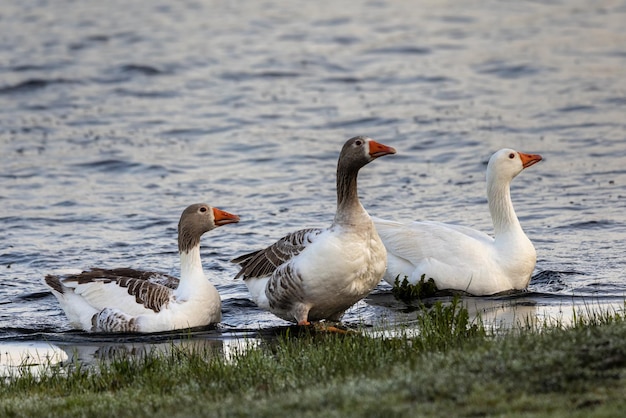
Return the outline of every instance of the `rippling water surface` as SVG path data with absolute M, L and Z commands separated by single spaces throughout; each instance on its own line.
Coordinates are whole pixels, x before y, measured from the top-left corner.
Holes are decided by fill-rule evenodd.
M 507 322 L 516 317 L 571 314 L 572 305 L 624 307 L 626 276 L 626 1 L 465 1 L 374 1 L 262 2 L 248 1 L 54 1 L 2 2 L 0 27 L 0 343 L 46 340 L 89 347 L 102 341 L 71 330 L 57 302 L 42 283 L 44 274 L 69 269 L 128 266 L 177 274 L 176 224 L 186 205 L 202 201 L 240 215 L 242 222 L 212 231 L 203 238 L 204 269 L 222 295 L 224 318 L 218 329 L 199 334 L 227 343 L 231 334 L 283 326 L 287 323 L 254 307 L 242 282 L 231 280 L 237 270 L 229 258 L 263 246 L 297 228 L 329 226 L 335 209 L 335 164 L 345 139 L 363 133 L 396 148 L 399 154 L 378 160 L 361 170 L 358 192 L 369 213 L 392 219 L 429 219 L 459 223 L 492 232 L 484 188 L 484 173 L 489 155 L 503 146 L 543 155 L 545 160 L 520 174 L 512 184 L 513 200 L 524 229 L 535 244 L 539 258 L 529 292 L 508 297 L 466 298 L 466 302 L 488 319 Z M 352 308 L 344 318 L 347 323 L 410 322 L 413 315 L 381 284 L 371 297 Z

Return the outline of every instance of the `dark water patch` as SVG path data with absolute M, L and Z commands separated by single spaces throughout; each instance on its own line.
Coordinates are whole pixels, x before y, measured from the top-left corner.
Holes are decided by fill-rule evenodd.
M 561 291 L 569 287 L 567 283 L 570 276 L 584 275 L 584 273 L 573 271 L 556 271 L 546 270 L 538 273 L 531 278 L 530 285 L 533 286 L 539 286 L 544 290 L 548 290 L 556 292 Z
M 54 226 L 58 224 L 71 223 L 79 222 L 80 223 L 87 223 L 96 222 L 93 216 L 89 216 L 73 214 L 63 214 L 58 217 L 7 217 L 0 219 L 2 221 L 6 220 L 6 225 L 9 225 L 7 230 L 35 230 L 42 226 Z M 40 210 L 45 213 L 50 208 L 44 207 L 28 208 L 31 210 Z M 97 222 L 102 222 L 105 220 L 101 219 Z
M 17 299 L 25 301 L 33 301 L 48 297 L 51 293 L 48 291 L 44 291 L 46 292 L 37 292 L 29 293 L 21 295 L 17 295 L 16 298 Z
M 619 97 L 611 97 L 603 99 L 602 102 L 613 106 L 626 106 L 626 96 L 621 96 Z
M 90 35 L 85 38 L 87 41 L 97 43 L 101 43 L 108 42 L 110 38 L 110 36 L 102 34 L 100 35 Z
M 554 227 L 560 229 L 590 230 L 607 229 L 612 229 L 620 224 L 610 220 L 593 220 L 589 221 L 577 222 Z
M 254 302 L 248 298 L 237 297 L 227 298 L 227 299 L 223 300 L 223 308 L 224 312 L 229 312 L 234 310 L 237 311 L 243 309 L 247 309 L 251 308 L 256 309 L 258 308 Z
M 335 36 L 330 40 L 334 43 L 341 45 L 353 45 L 358 43 L 361 42 L 361 38 L 354 36 Z
M 57 62 L 48 62 L 44 64 L 26 64 L 16 65 L 8 67 L 8 71 L 17 72 L 27 72 L 34 71 L 32 72 L 41 71 L 49 71 L 65 67 L 71 63 L 68 61 L 61 61 Z
M 364 78 L 353 76 L 340 76 L 336 77 L 330 77 L 323 79 L 323 83 L 336 83 L 355 84 L 370 81 L 371 79 Z
M 53 327 L 49 327 L 41 324 L 37 324 L 32 327 L 22 327 L 18 326 L 10 327 L 0 327 L 0 341 L 47 341 L 48 338 L 58 335 L 58 329 Z
M 444 15 L 444 16 L 437 17 L 440 21 L 448 23 L 463 24 L 470 24 L 475 22 L 477 20 L 474 18 L 469 16 L 451 15 Z
M 93 171 L 109 173 L 110 172 L 125 172 L 133 170 L 141 166 L 140 163 L 131 162 L 123 160 L 111 159 L 106 159 L 104 160 L 100 160 L 83 163 L 73 164 L 73 168 L 74 167 L 81 169 L 85 169 Z
M 129 228 L 130 229 L 139 231 L 157 227 L 168 227 L 172 224 L 171 220 L 165 219 L 146 219 L 143 215 L 141 223 L 134 222 Z M 173 232 L 177 232 L 174 229 Z
M 398 46 L 378 48 L 369 49 L 364 53 L 373 54 L 388 54 L 411 55 L 426 55 L 431 53 L 433 49 L 426 47 L 421 47 L 408 45 L 406 46 Z
M 558 112 L 568 113 L 573 112 L 591 112 L 596 110 L 597 109 L 593 106 L 587 105 L 570 105 L 572 106 L 568 106 L 561 108 L 557 109 Z
M 85 170 L 93 172 L 106 173 L 136 173 L 140 172 L 145 173 L 155 173 L 162 178 L 170 173 L 170 170 L 161 165 L 155 164 L 145 164 L 117 159 L 102 159 L 104 160 L 99 160 L 82 163 L 72 164 L 70 166 L 81 170 Z
M 442 76 L 422 76 L 402 77 L 394 76 L 392 77 L 381 77 L 379 81 L 380 82 L 386 85 L 412 85 L 421 83 L 434 84 L 438 84 L 452 82 L 454 81 L 454 79 Z
M 275 71 L 246 72 L 232 72 L 228 71 L 221 74 L 220 77 L 225 80 L 236 81 L 240 81 L 262 79 L 273 79 L 288 78 L 286 79 L 301 77 L 303 74 L 299 72 L 289 71 L 280 71 L 275 70 Z
M 53 203 L 51 206 L 54 207 L 73 207 L 78 205 L 79 203 L 75 201 L 71 200 L 64 200 L 62 201 Z
M 121 96 L 152 99 L 159 98 L 174 98 L 180 96 L 180 92 L 173 90 L 136 90 L 124 88 L 115 88 L 114 93 Z
M 338 17 L 334 18 L 317 20 L 310 23 L 314 26 L 334 27 L 343 25 L 348 23 L 352 21 L 352 19 L 348 17 Z
M 583 123 L 561 124 L 547 125 L 543 125 L 519 128 L 505 125 L 492 124 L 488 126 L 477 126 L 476 129 L 490 131 L 510 133 L 523 133 L 541 135 L 556 131 L 574 131 L 586 129 L 592 129 L 600 127 L 612 127 L 619 128 L 622 126 L 617 123 L 604 123 L 587 122 Z M 553 119 L 553 116 L 542 114 L 540 115 L 535 115 L 534 118 L 537 119 L 546 118 Z M 583 142 L 594 140 L 599 141 L 597 138 L 585 138 L 577 140 Z M 573 142 L 577 141 L 576 139 L 569 139 Z
M 352 71 L 349 67 L 336 62 L 329 62 L 326 58 L 322 57 L 310 57 L 299 61 L 300 67 L 307 68 L 311 67 L 316 68 L 316 67 L 323 68 L 325 72 L 346 73 Z
M 60 78 L 56 79 L 45 79 L 33 78 L 8 86 L 0 87 L 0 95 L 6 95 L 26 93 L 33 92 L 47 87 L 52 85 L 63 84 L 71 84 L 76 83 L 76 81 L 67 79 Z
M 35 178 L 41 175 L 41 174 L 38 170 L 34 170 L 36 171 L 32 171 L 19 173 L 12 172 L 14 173 L 0 173 L 0 178 L 5 178 L 14 180 L 21 179 L 26 179 Z M 18 154 L 21 154 L 18 149 Z
M 218 336 L 222 334 L 216 325 L 212 325 L 188 329 L 146 334 L 116 333 L 93 333 L 77 330 L 70 330 L 60 333 L 58 329 L 49 327 L 42 324 L 35 328 L 15 327 L 4 327 L 0 328 L 0 341 L 4 340 L 27 341 L 43 341 L 56 342 L 79 343 L 89 344 L 94 343 L 150 343 L 167 342 L 173 339 L 182 338 Z
M 308 35 L 305 33 L 287 33 L 289 34 L 284 34 L 278 37 L 279 40 L 301 42 L 307 39 Z
M 457 51 L 464 50 L 467 48 L 462 45 L 458 44 L 442 43 L 440 43 L 432 46 L 434 50 L 451 51 Z M 467 34 L 463 33 L 456 34 L 452 37 L 457 38 L 465 38 Z
M 171 137 L 181 138 L 188 137 L 202 137 L 217 133 L 226 132 L 237 128 L 240 125 L 232 124 L 220 126 L 214 126 L 210 129 L 196 129 L 198 128 L 190 129 L 181 128 L 179 129 L 174 129 L 163 131 L 160 134 L 164 136 Z M 199 156 L 212 155 L 214 154 L 195 154 Z
M 148 76 L 153 76 L 160 75 L 168 73 L 153 66 L 134 64 L 127 64 L 119 67 L 119 69 L 122 73 L 131 74 L 136 74 Z
M 435 97 L 440 100 L 447 101 L 455 101 L 470 100 L 473 96 L 473 95 L 464 90 L 441 89 L 435 92 Z
M 322 128 L 336 129 L 341 128 L 367 127 L 370 126 L 378 126 L 394 124 L 398 122 L 398 119 L 391 118 L 369 117 L 364 118 L 350 119 L 326 123 Z
M 609 56 L 621 58 L 626 58 L 626 51 L 622 50 L 611 50 L 613 51 L 608 51 L 607 54 Z
M 499 60 L 494 61 L 491 61 L 475 66 L 475 71 L 480 74 L 492 75 L 502 79 L 515 79 L 533 76 L 546 70 L 526 63 L 522 64 L 512 64 Z
M 81 41 L 73 42 L 69 44 L 68 49 L 73 51 L 77 51 L 100 45 L 109 42 L 110 37 L 106 35 L 91 35 L 86 37 Z

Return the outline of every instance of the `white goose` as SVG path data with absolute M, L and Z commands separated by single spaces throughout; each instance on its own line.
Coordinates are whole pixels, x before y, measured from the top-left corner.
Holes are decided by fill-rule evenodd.
M 461 290 L 474 295 L 489 295 L 505 291 L 526 289 L 536 262 L 536 253 L 533 244 L 524 233 L 514 210 L 510 195 L 510 183 L 522 170 L 540 161 L 542 157 L 536 154 L 526 154 L 510 149 L 502 149 L 493 154 L 488 163 L 486 179 L 489 208 L 494 227 L 495 239 L 484 233 L 467 227 L 430 221 L 414 222 L 397 222 L 373 217 L 376 228 L 387 249 L 388 265 L 384 279 L 392 285 L 398 275 L 401 282 L 405 276 L 414 285 L 424 274 L 426 279 L 432 278 L 439 289 Z
M 200 255 L 200 239 L 203 234 L 219 226 L 240 221 L 239 217 L 206 204 L 194 204 L 183 210 L 178 227 L 178 243 L 180 258 L 180 279 L 160 273 L 123 268 L 113 269 L 92 269 L 79 274 L 63 276 L 47 275 L 44 280 L 58 300 L 73 326 L 86 331 L 101 332 L 156 332 L 207 325 L 221 320 L 221 301 L 217 290 L 204 275 Z
M 358 136 L 347 141 L 342 148 L 337 165 L 337 210 L 332 225 L 326 229 L 305 229 L 290 233 L 268 247 L 239 257 L 231 261 L 242 266 L 235 278 L 243 277 L 253 299 L 257 305 L 283 319 L 302 325 L 309 325 L 311 321 L 326 319 L 338 321 L 345 310 L 367 295 L 381 281 L 386 265 L 386 252 L 370 217 L 359 201 L 357 190 L 357 177 L 359 169 L 378 157 L 396 153 L 395 149 L 376 142 L 368 137 Z

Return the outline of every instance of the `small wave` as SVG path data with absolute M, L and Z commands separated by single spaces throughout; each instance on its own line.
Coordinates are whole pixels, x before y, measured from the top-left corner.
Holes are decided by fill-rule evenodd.
M 221 78 L 227 80 L 239 81 L 246 80 L 258 79 L 267 78 L 296 78 L 302 76 L 302 74 L 298 72 L 288 71 L 278 71 L 273 71 L 251 72 L 228 72 L 222 73 Z
M 534 286 L 539 286 L 543 291 L 558 292 L 564 290 L 569 287 L 567 284 L 567 280 L 568 276 L 580 275 L 584 275 L 584 273 L 573 271 L 566 271 L 544 270 L 534 275 L 530 280 L 530 284 Z
M 442 83 L 453 82 L 454 79 L 442 76 L 426 76 L 404 77 L 399 77 L 395 76 L 388 78 L 381 78 L 380 82 L 386 85 L 411 85 L 419 83 L 435 83 L 437 84 Z
M 228 124 L 230 125 L 218 126 L 214 126 L 210 129 L 174 129 L 163 131 L 159 134 L 168 137 L 174 137 L 178 138 L 185 137 L 203 137 L 214 134 L 218 133 L 225 132 L 235 129 L 241 125 L 235 124 Z M 214 155 L 212 151 L 207 153 L 200 153 L 196 155 L 203 156 L 210 156 Z
M 68 45 L 70 50 L 80 50 L 88 48 L 94 45 L 98 45 L 103 43 L 107 43 L 110 39 L 110 37 L 106 35 L 91 35 L 84 38 L 84 40 L 73 42 Z
M 24 93 L 30 92 L 42 89 L 55 84 L 64 84 L 73 83 L 73 81 L 65 79 L 39 79 L 36 78 L 32 79 L 26 80 L 16 84 L 3 87 L 0 88 L 0 95 L 6 95 Z
M 10 71 L 17 72 L 42 71 L 49 71 L 55 69 L 61 68 L 66 65 L 68 65 L 68 62 L 61 62 L 41 64 L 30 64 L 16 65 L 9 68 Z
M 330 122 L 324 125 L 325 128 L 335 129 L 339 128 L 343 128 L 361 126 L 376 126 L 393 124 L 397 122 L 397 119 L 389 118 L 370 117 L 362 118 L 343 120 L 334 122 Z
M 107 172 L 112 171 L 126 171 L 137 167 L 141 164 L 137 163 L 134 163 L 122 160 L 112 159 L 107 159 L 105 160 L 101 160 L 83 163 L 74 164 L 74 167 L 81 168 L 93 169 L 97 171 Z
M 433 51 L 431 49 L 426 47 L 408 46 L 395 46 L 397 47 L 392 47 L 376 48 L 367 50 L 366 53 L 373 54 L 389 54 L 412 55 L 426 55 L 431 53 Z
M 51 206 L 56 207 L 70 207 L 77 206 L 78 204 L 78 202 L 71 200 L 62 200 L 64 201 L 57 202 L 52 204 Z
M 106 159 L 104 160 L 100 160 L 82 163 L 74 164 L 73 167 L 92 170 L 98 172 L 103 172 L 107 173 L 114 172 L 134 172 L 138 171 L 153 172 L 159 172 L 166 175 L 168 171 L 163 165 L 151 164 L 148 165 L 136 162 L 132 162 L 124 160 L 112 159 Z
M 38 300 L 50 296 L 50 292 L 46 291 L 47 292 L 35 292 L 16 296 L 16 298 L 22 300 L 27 301 Z
M 338 44 L 343 45 L 351 45 L 359 43 L 362 40 L 358 37 L 354 36 L 337 36 L 332 38 L 332 41 Z
M 153 76 L 165 74 L 166 72 L 151 66 L 145 65 L 131 64 L 121 65 L 120 70 L 121 72 L 126 73 L 139 74 L 149 76 Z
M 514 79 L 536 75 L 538 73 L 542 72 L 541 68 L 527 64 L 510 64 L 499 61 L 490 61 L 477 67 L 476 70 L 479 74 L 493 75 L 499 78 L 506 79 Z
M 584 105 L 573 105 L 557 109 L 557 111 L 566 113 L 575 112 L 588 112 L 595 111 L 596 108 L 594 106 Z
M 611 97 L 603 100 L 603 102 L 612 105 L 616 105 L 625 106 L 626 104 L 626 97 Z
M 124 96 L 134 97 L 141 98 L 173 98 L 179 96 L 179 92 L 175 91 L 167 90 L 160 90 L 144 91 L 132 90 L 124 88 L 118 88 L 120 89 L 115 89 L 115 93 Z
M 339 26 L 350 22 L 351 20 L 350 18 L 344 17 L 335 17 L 337 18 L 323 19 L 322 19 L 312 22 L 313 26 Z
M 581 229 L 585 230 L 596 229 L 604 229 L 616 227 L 617 223 L 609 220 L 592 220 L 590 221 L 577 222 L 573 223 L 564 225 L 562 225 L 555 228 L 562 229 Z
M 323 80 L 324 82 L 335 83 L 339 83 L 354 84 L 369 81 L 369 79 L 366 79 L 353 76 L 341 76 L 337 77 L 330 77 L 326 78 Z
M 442 22 L 453 23 L 457 23 L 468 24 L 473 23 L 477 20 L 475 18 L 470 16 L 450 15 L 444 15 L 439 18 Z

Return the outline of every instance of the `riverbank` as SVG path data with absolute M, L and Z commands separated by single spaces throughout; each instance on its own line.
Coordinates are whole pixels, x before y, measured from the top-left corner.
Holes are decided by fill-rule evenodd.
M 567 326 L 558 323 L 522 326 L 493 333 L 471 318 L 459 302 L 447 305 L 438 304 L 417 316 L 421 335 L 400 335 L 395 338 L 372 338 L 358 332 L 343 335 L 286 328 L 277 336 L 226 358 L 207 349 L 175 349 L 166 354 L 156 353 L 138 357 L 123 356 L 95 367 L 76 364 L 53 366 L 39 376 L 29 373 L 15 373 L 0 383 L 0 416 L 135 416 L 407 416 L 557 416 L 620 416 L 626 407 L 626 320 L 622 312 L 579 312 L 573 325 Z

